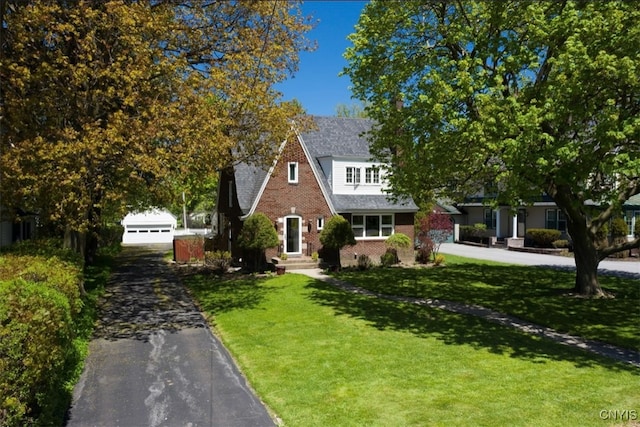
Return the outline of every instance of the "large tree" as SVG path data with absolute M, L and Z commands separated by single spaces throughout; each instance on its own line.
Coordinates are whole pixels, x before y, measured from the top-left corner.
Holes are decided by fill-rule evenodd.
M 344 71 L 352 79 L 354 94 L 368 106 L 367 114 L 380 124 L 371 137 L 376 155 L 393 166 L 388 170 L 392 187 L 399 193 L 411 194 L 418 199 L 436 194 L 456 196 L 475 194 L 484 183 L 492 183 L 499 191 L 498 201 L 516 206 L 528 203 L 543 192 L 551 196 L 567 218 L 568 230 L 575 247 L 576 274 L 575 291 L 585 295 L 603 295 L 596 275 L 599 262 L 612 253 L 639 246 L 639 240 L 612 245 L 601 244 L 596 235 L 612 217 L 620 214 L 623 203 L 640 190 L 640 10 L 634 2 L 554 1 L 442 1 L 372 2 L 367 5 L 350 39 L 354 45 L 345 53 L 349 65 Z
M 106 209 L 117 216 L 126 209 L 168 204 L 199 182 L 205 182 L 232 161 L 269 162 L 288 133 L 291 119 L 301 112 L 298 105 L 283 102 L 272 86 L 296 70 L 299 51 L 311 47 L 303 35 L 310 28 L 296 3 L 244 1 L 227 2 L 92 0 L 0 0 L 0 108 L 1 204 L 7 207 L 18 206 L 40 212 L 42 220 L 79 237 L 78 249 L 90 255 Z

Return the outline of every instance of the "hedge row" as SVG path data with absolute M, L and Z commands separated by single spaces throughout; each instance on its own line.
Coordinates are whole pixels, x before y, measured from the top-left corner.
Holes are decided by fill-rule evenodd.
M 0 425 L 9 427 L 27 425 L 48 425 L 60 423 L 55 412 L 60 406 L 60 400 L 69 398 L 61 393 L 68 378 L 70 369 L 74 369 L 79 357 L 79 351 L 74 344 L 76 321 L 82 306 L 79 288 L 82 278 L 82 264 L 79 258 L 63 250 L 45 245 L 34 247 L 32 243 L 29 248 L 21 244 L 10 252 L 0 253 Z

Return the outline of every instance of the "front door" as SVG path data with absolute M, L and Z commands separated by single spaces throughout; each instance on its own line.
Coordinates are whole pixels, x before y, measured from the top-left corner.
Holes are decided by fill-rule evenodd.
M 518 209 L 517 220 L 517 227 L 518 225 L 517 236 L 520 237 L 524 237 L 526 232 L 526 215 L 527 217 L 526 209 Z
M 285 234 L 284 238 L 285 244 L 284 252 L 290 254 L 301 254 L 301 218 L 296 216 L 285 217 Z

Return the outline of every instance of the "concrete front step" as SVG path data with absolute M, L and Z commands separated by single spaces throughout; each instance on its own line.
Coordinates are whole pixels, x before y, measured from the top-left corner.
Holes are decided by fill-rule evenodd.
M 273 264 L 279 267 L 284 266 L 287 270 L 310 269 L 318 268 L 319 264 L 318 261 L 313 261 L 310 257 L 294 258 L 288 258 L 287 260 L 283 260 L 278 257 L 274 257 L 270 260 Z

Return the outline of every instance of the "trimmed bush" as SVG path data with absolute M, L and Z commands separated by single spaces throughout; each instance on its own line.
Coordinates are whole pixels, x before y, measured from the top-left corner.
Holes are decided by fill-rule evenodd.
M 443 265 L 445 261 L 445 256 L 441 254 L 439 254 L 434 257 L 434 265 L 436 266 Z
M 547 248 L 552 248 L 554 241 L 560 240 L 561 236 L 561 232 L 559 230 L 551 229 L 528 229 L 526 235 L 526 237 L 531 240 L 534 247 Z
M 68 301 L 63 293 L 42 283 L 33 283 L 20 279 L 0 283 L 0 426 L 20 426 L 28 424 L 37 419 L 39 424 L 45 425 L 54 423 L 51 412 L 57 405 L 56 399 L 64 398 L 59 392 L 66 379 L 66 369 L 77 356 L 73 344 L 74 328 L 71 318 L 71 309 Z

